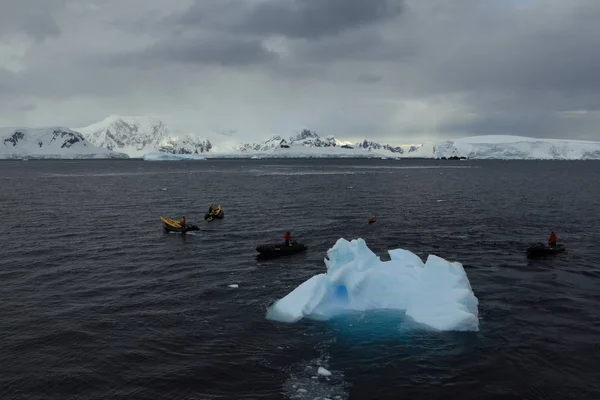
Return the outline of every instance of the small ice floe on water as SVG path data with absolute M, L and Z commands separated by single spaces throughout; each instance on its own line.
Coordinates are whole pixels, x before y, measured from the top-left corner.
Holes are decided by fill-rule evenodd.
M 228 287 L 231 288 L 237 288 L 240 286 L 237 284 L 229 284 Z
M 344 375 L 342 371 L 336 371 L 335 375 L 319 365 L 325 364 L 323 358 L 315 360 L 309 361 L 304 361 L 295 367 L 296 372 L 291 374 L 284 386 L 284 390 L 286 390 L 290 399 L 301 400 L 327 400 L 346 400 L 348 396 L 347 390 L 349 385 L 344 379 Z M 328 373 L 330 377 L 323 378 Z M 321 373 L 326 370 L 326 374 Z M 318 375 L 314 375 L 316 371 Z

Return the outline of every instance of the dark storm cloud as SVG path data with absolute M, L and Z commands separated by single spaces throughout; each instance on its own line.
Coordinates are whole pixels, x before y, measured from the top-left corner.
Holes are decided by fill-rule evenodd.
M 269 52 L 258 40 L 239 38 L 226 38 L 221 36 L 210 39 L 172 37 L 167 40 L 160 41 L 147 49 L 132 56 L 120 57 L 120 62 L 127 63 L 151 62 L 170 63 L 179 62 L 189 64 L 196 64 L 232 66 L 244 66 L 267 61 L 274 58 L 274 54 Z
M 53 13 L 64 5 L 64 1 L 58 0 L 2 0 L 0 7 L 0 36 L 19 34 L 24 34 L 36 40 L 41 40 L 50 37 L 59 35 L 61 31 L 54 17 Z
M 169 17 L 169 24 L 181 29 L 199 28 L 259 35 L 280 35 L 292 38 L 305 39 L 317 39 L 338 34 L 394 18 L 403 12 L 403 0 L 265 0 L 258 2 L 227 0 L 214 1 L 196 0 L 190 8 L 183 13 Z
M 269 37 L 278 35 L 293 39 L 307 39 L 308 44 L 294 43 L 292 58 L 299 63 L 315 61 L 322 63 L 342 59 L 375 59 L 382 55 L 376 53 L 383 49 L 380 36 L 377 32 L 377 23 L 398 17 L 403 11 L 403 0 L 271 0 L 255 3 L 227 0 L 215 1 L 197 0 L 185 12 L 175 13 L 163 19 L 157 28 L 156 24 L 147 25 L 143 30 L 150 33 L 162 32 L 160 40 L 145 55 L 152 54 L 155 58 L 175 61 L 224 64 L 230 66 L 236 63 L 243 65 L 260 61 L 276 60 L 275 55 L 260 44 Z M 274 72 L 287 75 L 281 66 L 272 66 Z M 294 75 L 299 68 L 295 65 L 290 65 L 290 75 Z
M 381 21 L 397 17 L 403 10 L 401 1 L 396 0 L 271 0 L 261 3 L 255 7 L 239 25 L 245 31 L 260 34 L 275 34 L 294 38 L 317 39 L 328 36 L 334 36 L 349 30 L 353 30 L 368 25 L 375 24 Z

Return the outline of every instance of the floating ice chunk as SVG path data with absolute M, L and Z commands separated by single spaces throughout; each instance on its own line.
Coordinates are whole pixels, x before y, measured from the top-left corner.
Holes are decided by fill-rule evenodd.
M 330 376 L 332 375 L 331 372 L 326 369 L 322 367 L 319 367 L 317 373 L 321 376 Z
M 193 154 L 176 154 L 160 152 L 151 152 L 144 154 L 143 159 L 146 161 L 180 161 L 201 160 L 206 160 L 206 157 L 201 156 Z
M 431 254 L 424 265 L 417 255 L 407 250 L 401 249 L 389 250 L 390 260 L 384 262 L 369 249 L 362 238 L 350 241 L 340 238 L 332 248 L 328 250 L 325 262 L 327 272 L 313 276 L 270 307 L 267 313 L 267 319 L 291 323 L 306 317 L 314 319 L 328 319 L 346 312 L 388 309 L 400 311 L 415 321 L 437 330 L 478 331 L 478 300 L 474 294 L 465 271 L 460 263 L 447 261 Z
M 240 286 L 237 284 L 231 284 L 227 286 L 230 288 L 237 288 Z

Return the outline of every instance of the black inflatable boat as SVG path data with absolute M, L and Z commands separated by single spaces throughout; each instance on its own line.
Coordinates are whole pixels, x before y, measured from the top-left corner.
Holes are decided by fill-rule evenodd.
M 175 232 L 184 233 L 190 231 L 198 231 L 199 227 L 195 225 L 186 225 L 184 228 L 178 227 L 173 226 L 165 223 L 163 226 L 164 230 L 168 232 Z
M 527 249 L 527 256 L 532 258 L 535 257 L 541 257 L 545 256 L 552 255 L 564 252 L 567 249 L 563 245 L 559 244 L 555 246 L 551 246 L 547 244 L 541 243 L 535 243 L 530 245 Z
M 276 257 L 290 255 L 298 253 L 307 250 L 307 246 L 303 244 L 295 242 L 292 242 L 290 246 L 286 246 L 285 243 L 271 244 L 266 244 L 260 245 L 256 247 L 256 251 L 263 257 Z

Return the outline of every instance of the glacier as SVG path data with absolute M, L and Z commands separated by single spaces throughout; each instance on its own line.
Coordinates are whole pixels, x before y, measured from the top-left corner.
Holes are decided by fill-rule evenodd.
M 600 160 L 600 142 L 596 141 L 569 140 L 559 139 L 546 139 L 507 135 L 487 135 L 483 136 L 475 136 L 456 139 L 439 143 L 434 148 L 434 158 L 465 157 L 472 159 L 535 160 Z
M 148 161 L 187 161 L 206 160 L 206 157 L 193 154 L 176 154 L 160 152 L 151 152 L 143 155 L 143 160 Z
M 390 261 L 383 261 L 368 248 L 365 241 L 361 238 L 348 241 L 341 237 L 328 251 L 325 261 L 327 272 L 313 276 L 284 297 L 276 301 L 267 311 L 266 319 L 287 323 L 294 323 L 306 317 L 317 320 L 327 320 L 337 316 L 357 311 L 392 310 L 400 312 L 418 324 L 439 331 L 479 331 L 478 300 L 473 291 L 463 266 L 457 262 L 450 262 L 434 255 L 429 255 L 425 263 L 416 255 L 408 250 L 396 249 L 389 251 Z
M 0 129 L 0 159 L 24 159 L 28 158 L 45 159 L 102 159 L 129 158 L 126 154 L 116 152 L 95 146 L 88 142 L 80 133 L 64 127 L 28 128 L 22 127 L 5 127 Z

